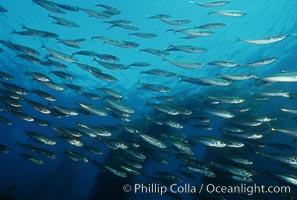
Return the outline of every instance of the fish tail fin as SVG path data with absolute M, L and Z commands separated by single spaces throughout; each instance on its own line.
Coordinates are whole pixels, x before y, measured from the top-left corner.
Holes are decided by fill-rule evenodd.
M 47 59 L 52 56 L 49 54 L 48 54 L 43 58 Z
M 255 80 L 255 85 L 258 86 L 264 86 L 270 84 L 270 83 L 266 81 L 261 79 L 262 78 L 256 77 Z
M 221 75 L 223 74 L 219 73 L 216 73 L 216 76 L 219 77 L 223 78 L 224 79 Z
M 175 47 L 173 44 L 168 44 L 168 46 L 165 51 L 169 51 L 171 49 Z
M 162 56 L 162 62 L 168 61 L 165 56 Z
M 110 26 L 109 25 L 108 30 L 109 30 L 114 27 L 116 26 L 114 24 Z
M 148 99 L 145 103 L 144 107 L 149 106 L 151 106 L 152 105 L 150 101 Z
M 136 84 L 139 85 L 140 84 L 141 85 L 142 84 L 140 80 L 141 79 L 137 79 L 137 80 Z
M 214 12 L 209 12 L 208 11 L 207 16 L 214 14 L 216 13 Z
M 164 33 L 164 34 L 170 31 L 174 31 L 174 29 L 166 29 Z
M 26 75 L 30 75 L 30 72 L 28 70 L 24 70 L 26 71 L 22 74 Z
M 179 77 L 178 75 L 178 79 L 182 81 L 187 80 L 188 77 L 183 75 L 180 75 Z

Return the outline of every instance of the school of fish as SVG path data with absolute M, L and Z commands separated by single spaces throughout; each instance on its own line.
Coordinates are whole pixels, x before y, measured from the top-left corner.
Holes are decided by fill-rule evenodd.
M 14 62 L 23 64 L 20 75 L 1 64 L 0 69 L 0 127 L 18 126 L 19 119 L 31 125 L 21 133 L 26 140 L 16 140 L 14 146 L 4 144 L 0 140 L 0 153 L 9 155 L 10 151 L 20 151 L 19 156 L 30 163 L 38 165 L 45 165 L 58 157 L 65 156 L 73 161 L 92 164 L 119 177 L 145 177 L 147 182 L 157 182 L 164 185 L 169 185 L 177 182 L 201 180 L 206 183 L 213 182 L 233 184 L 253 183 L 262 178 L 297 187 L 297 155 L 295 146 L 297 139 L 296 110 L 297 89 L 293 90 L 297 81 L 297 71 L 280 70 L 272 73 L 268 70 L 259 75 L 258 68 L 267 69 L 282 59 L 279 55 L 271 55 L 241 63 L 238 59 L 214 59 L 207 62 L 203 57 L 209 50 L 199 41 L 202 37 L 207 41 L 220 30 L 228 30 L 230 19 L 247 18 L 249 13 L 239 8 L 228 10 L 223 7 L 233 5 L 231 0 L 213 1 L 192 1 L 186 2 L 198 10 L 208 11 L 206 18 L 217 16 L 218 21 L 209 20 L 208 24 L 199 24 L 193 19 L 185 19 L 165 13 L 157 13 L 147 16 L 140 16 L 141 22 L 136 24 L 122 16 L 128 12 L 112 5 L 98 3 L 90 7 L 84 7 L 82 2 L 74 2 L 70 5 L 56 2 L 55 0 L 32 0 L 33 6 L 37 7 L 53 23 L 48 26 L 61 26 L 74 32 L 84 26 L 77 20 L 72 20 L 71 16 L 78 14 L 102 24 L 111 32 L 118 31 L 128 36 L 130 40 L 112 37 L 108 35 L 95 34 L 90 38 L 85 38 L 83 34 L 76 38 L 65 38 L 60 36 L 58 32 L 40 29 L 30 24 L 15 27 L 11 31 L 10 40 L 0 39 L 0 56 L 5 57 L 13 51 L 15 55 Z M 251 38 L 234 38 L 233 42 L 248 47 L 269 47 L 294 37 L 293 33 L 272 33 L 261 38 L 256 36 Z M 162 49 L 153 47 L 159 35 L 152 30 L 148 33 L 141 27 L 153 21 L 170 37 L 175 37 L 177 42 Z M 122 53 L 126 56 L 138 58 L 149 53 L 152 60 L 158 60 L 158 66 L 142 59 L 131 63 L 122 63 Z M 122 89 L 117 83 L 123 84 L 122 75 L 129 81 L 129 72 L 138 74 L 132 89 Z M 196 194 L 199 199 L 226 199 L 228 195 L 216 194 Z M 146 174 L 143 168 L 153 162 L 161 169 L 165 166 L 171 170 L 166 171 L 156 168 L 152 174 Z M 6 9 L 4 1 L 0 8 L 0 14 L 9 17 L 12 10 Z M 256 163 L 265 161 L 277 166 L 278 171 L 274 171 L 271 166 L 260 166 Z M 63 142 L 65 146 L 64 152 L 56 151 L 54 146 Z M 250 197 L 242 194 L 242 199 L 258 199 L 259 196 Z M 84 43 L 95 46 L 98 50 L 88 49 Z M 106 161 L 100 159 L 104 155 L 114 157 Z M 211 70 L 213 75 L 205 75 L 202 70 Z M 188 97 L 185 92 L 187 87 L 193 88 Z M 39 47 L 27 45 L 38 40 Z M 174 88 L 169 82 L 177 82 L 180 87 Z M 197 59 L 187 59 L 187 55 L 197 55 Z M 177 73 L 171 69 L 183 70 L 188 73 Z M 25 44 L 17 41 L 19 37 L 27 41 Z M 149 41 L 150 46 L 144 45 L 140 41 Z M 104 51 L 104 46 L 113 49 L 108 52 Z M 198 148 L 205 148 L 205 156 Z M 178 195 L 171 195 L 176 199 L 183 199 Z M 143 102 L 143 106 L 135 105 L 139 101 Z M 287 102 L 286 104 L 278 104 L 279 100 Z M 73 125 L 69 126 L 69 119 Z

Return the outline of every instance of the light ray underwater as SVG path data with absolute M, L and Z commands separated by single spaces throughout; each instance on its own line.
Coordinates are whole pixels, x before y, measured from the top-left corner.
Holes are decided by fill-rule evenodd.
M 69 200 L 157 199 L 242 200 L 297 200 L 297 63 L 297 1 L 278 1 L 198 0 L 192 1 L 170 0 L 132 0 L 128 1 L 106 0 L 101 1 L 39 0 L 0 0 L 0 24 L 1 28 L 0 51 L 0 200 Z

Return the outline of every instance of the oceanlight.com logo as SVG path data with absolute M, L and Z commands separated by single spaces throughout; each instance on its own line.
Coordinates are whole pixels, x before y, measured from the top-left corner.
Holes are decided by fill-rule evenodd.
M 290 186 L 271 186 L 259 185 L 255 184 L 251 185 L 242 184 L 235 186 L 220 185 L 210 184 L 192 185 L 188 183 L 182 184 L 172 184 L 168 186 L 163 185 L 155 183 L 147 184 L 142 184 L 144 183 L 138 184 L 137 183 L 133 185 L 127 184 L 123 186 L 123 191 L 128 193 L 129 192 L 136 194 L 156 194 L 163 195 L 167 193 L 190 194 L 201 193 L 203 192 L 221 194 L 246 194 L 250 196 L 254 194 L 290 194 L 291 190 Z
M 267 186 L 254 184 L 252 185 L 241 184 L 238 186 L 225 186 L 221 185 L 207 184 L 205 190 L 209 193 L 228 194 L 246 194 L 250 196 L 254 194 L 289 194 L 291 193 L 291 189 L 290 186 Z

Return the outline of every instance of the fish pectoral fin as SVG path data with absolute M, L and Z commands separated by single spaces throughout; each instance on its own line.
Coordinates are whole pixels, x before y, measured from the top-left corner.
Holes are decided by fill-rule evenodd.
M 238 38 L 237 37 L 236 42 L 239 42 L 244 41 L 242 39 Z

